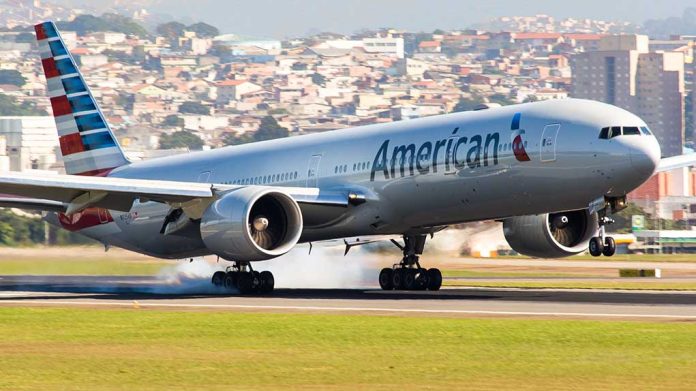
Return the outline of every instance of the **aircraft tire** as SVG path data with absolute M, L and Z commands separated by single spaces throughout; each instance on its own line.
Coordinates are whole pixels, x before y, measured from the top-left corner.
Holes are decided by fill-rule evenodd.
M 606 237 L 605 239 L 605 243 L 602 252 L 602 254 L 607 257 L 610 257 L 614 255 L 616 250 L 616 244 L 614 238 L 610 237 Z
M 428 277 L 429 282 L 428 286 L 428 290 L 433 291 L 437 291 L 441 288 L 442 282 L 442 275 L 439 269 L 436 268 L 432 268 L 428 270 Z
M 416 290 L 425 290 L 428 288 L 430 279 L 429 276 L 427 269 L 421 268 L 419 268 L 418 271 L 416 279 Z
M 250 272 L 240 272 L 238 279 L 237 286 L 241 294 L 248 294 L 253 293 L 254 289 L 254 275 Z
M 380 271 L 379 278 L 379 285 L 382 290 L 390 290 L 394 289 L 393 280 L 394 270 L 391 268 L 384 268 Z
M 404 269 L 402 272 L 403 278 L 403 282 L 402 284 L 405 290 L 415 290 L 416 288 L 416 270 L 412 269 Z
M 262 271 L 259 276 L 260 280 L 260 285 L 259 292 L 267 294 L 272 292 L 274 288 L 274 278 L 273 274 L 269 271 Z
M 588 247 L 589 252 L 592 256 L 597 257 L 601 255 L 602 255 L 603 249 L 603 245 L 600 237 L 594 237 L 590 239 L 590 241 Z
M 224 284 L 225 274 L 226 273 L 222 271 L 218 271 L 213 274 L 213 275 L 211 279 L 211 283 L 215 286 L 218 287 L 222 287 Z
M 396 268 L 393 273 L 392 280 L 393 289 L 398 290 L 399 290 L 403 289 L 403 285 L 404 275 L 405 270 L 400 268 Z

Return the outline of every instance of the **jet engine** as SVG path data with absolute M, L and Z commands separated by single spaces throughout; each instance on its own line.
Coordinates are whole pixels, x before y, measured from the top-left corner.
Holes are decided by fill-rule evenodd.
M 591 214 L 586 210 L 576 210 L 563 212 L 524 216 L 520 216 L 504 219 L 503 224 L 504 236 L 511 247 L 519 253 L 537 258 L 551 258 L 571 256 L 587 250 L 589 241 L 597 233 L 598 227 L 596 214 Z
M 228 260 L 245 261 L 258 261 L 270 259 L 284 254 L 294 247 L 300 238 L 303 227 L 302 215 L 298 204 L 292 197 L 280 189 L 250 186 L 226 194 L 208 206 L 201 219 L 200 229 L 203 242 L 210 251 Z

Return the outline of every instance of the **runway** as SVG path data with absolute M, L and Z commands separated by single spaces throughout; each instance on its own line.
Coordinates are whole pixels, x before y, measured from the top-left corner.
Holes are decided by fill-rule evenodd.
M 150 277 L 37 276 L 0 276 L 0 306 L 102 307 L 143 309 L 152 308 L 185 310 L 376 314 L 385 315 L 468 317 L 473 316 L 616 319 L 696 321 L 696 292 L 636 292 L 603 290 L 487 289 L 478 288 L 444 289 L 438 292 L 387 292 L 376 289 L 278 289 L 270 296 L 240 296 L 210 287 L 207 280 L 193 281 L 201 284 L 199 289 L 189 281 L 184 282 L 185 287 L 172 286 Z

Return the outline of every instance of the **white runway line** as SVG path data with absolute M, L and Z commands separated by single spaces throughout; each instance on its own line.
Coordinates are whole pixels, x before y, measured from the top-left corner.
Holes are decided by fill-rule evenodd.
M 363 307 L 339 307 L 305 306 L 257 305 L 210 304 L 156 303 L 128 302 L 95 302 L 73 301 L 29 300 L 1 300 L 0 304 L 32 304 L 62 306 L 96 306 L 115 307 L 188 308 L 213 309 L 253 309 L 315 311 L 356 312 L 414 313 L 435 314 L 491 315 L 525 316 L 560 317 L 590 317 L 623 318 L 670 319 L 696 319 L 696 315 L 644 314 L 620 313 L 594 313 L 572 312 L 548 312 L 514 311 L 463 310 L 431 309 L 410 309 Z

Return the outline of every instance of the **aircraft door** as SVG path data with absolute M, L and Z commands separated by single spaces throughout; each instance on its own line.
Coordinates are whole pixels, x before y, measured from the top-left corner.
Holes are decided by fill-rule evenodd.
M 308 168 L 307 175 L 306 187 L 317 187 L 318 183 L 319 166 L 322 155 L 321 154 L 317 155 L 313 155 L 310 159 Z
M 551 124 L 544 127 L 540 143 L 540 160 L 543 162 L 550 162 L 556 160 L 556 145 L 558 133 L 560 128 L 560 124 Z

